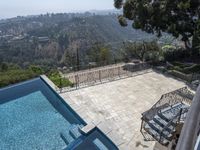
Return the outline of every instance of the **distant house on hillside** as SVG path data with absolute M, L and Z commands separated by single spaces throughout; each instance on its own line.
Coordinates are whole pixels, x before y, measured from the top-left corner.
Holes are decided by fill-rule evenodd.
M 49 42 L 49 38 L 47 37 L 38 37 L 38 41 L 41 43 L 44 43 Z
M 10 41 L 20 41 L 24 39 L 25 37 L 21 35 L 13 37 L 14 38 Z
M 0 39 L 2 39 L 9 40 L 13 38 L 13 35 L 2 35 L 1 37 L 0 35 Z

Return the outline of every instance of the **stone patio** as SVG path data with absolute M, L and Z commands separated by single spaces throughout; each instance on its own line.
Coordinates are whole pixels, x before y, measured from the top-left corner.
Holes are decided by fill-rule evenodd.
M 141 113 L 142 113 L 150 108 L 158 101 L 162 94 L 172 91 L 185 86 L 185 83 L 163 75 L 159 73 L 152 71 L 152 72 L 134 77 L 128 78 L 107 83 L 94 86 L 60 94 L 71 107 L 89 124 L 93 124 L 99 127 L 120 149 L 125 150 L 139 150 L 141 149 L 152 150 L 156 142 L 145 142 L 140 132 L 141 120 Z

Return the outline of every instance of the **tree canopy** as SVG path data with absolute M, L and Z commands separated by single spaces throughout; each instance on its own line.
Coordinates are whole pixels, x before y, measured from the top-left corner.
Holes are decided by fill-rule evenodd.
M 124 57 L 127 62 L 132 60 L 133 59 L 140 59 L 141 61 L 145 61 L 149 59 L 151 56 L 151 60 L 153 61 L 157 61 L 159 58 L 160 51 L 160 47 L 157 43 L 156 41 L 148 42 L 142 41 L 144 42 L 137 42 L 131 43 L 133 42 L 128 42 L 124 43 L 124 49 L 123 51 Z
M 132 20 L 133 22 L 132 24 L 133 28 L 140 29 L 149 33 L 155 33 L 159 36 L 161 36 L 163 32 L 171 33 L 175 38 L 181 37 L 183 42 L 185 42 L 186 48 L 197 47 L 196 43 L 200 43 L 200 18 L 199 20 L 200 12 L 200 0 L 114 0 L 114 6 L 118 9 L 123 9 L 123 14 L 118 17 L 119 23 L 123 26 L 128 26 L 127 20 Z M 192 40 L 192 45 L 191 43 Z

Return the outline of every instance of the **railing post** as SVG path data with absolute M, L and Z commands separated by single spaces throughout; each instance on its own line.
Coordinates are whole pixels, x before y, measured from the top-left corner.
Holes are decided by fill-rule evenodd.
M 127 70 L 126 68 L 126 74 L 128 77 L 128 72 L 129 66 Z
M 141 128 L 140 126 L 140 132 L 142 132 L 143 126 L 143 122 L 144 122 L 142 118 Z
M 118 73 L 119 79 L 121 77 L 120 72 L 120 65 L 118 68 Z
M 77 75 L 78 83 L 78 87 L 80 87 L 80 84 L 79 75 Z
M 99 78 L 100 82 L 102 82 L 101 77 L 101 70 L 99 70 Z
M 78 75 L 75 75 L 75 77 L 76 89 L 78 89 L 78 84 L 79 86 L 78 81 L 79 83 L 78 79 Z
M 59 79 L 60 85 L 60 93 L 62 93 L 62 78 L 60 76 L 60 81 Z
M 180 112 L 180 116 L 179 114 L 178 122 L 180 122 L 183 110 L 181 107 Z
M 93 71 L 92 74 L 92 82 L 94 85 L 96 81 L 95 76 L 95 71 Z

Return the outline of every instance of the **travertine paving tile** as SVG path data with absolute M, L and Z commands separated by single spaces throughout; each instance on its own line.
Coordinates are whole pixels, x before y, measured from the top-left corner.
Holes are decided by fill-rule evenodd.
M 90 87 L 81 89 L 74 91 L 60 94 L 70 106 L 75 109 L 80 116 L 88 123 L 93 123 L 96 125 L 116 143 L 120 149 L 127 150 L 152 150 L 155 143 L 153 142 L 145 142 L 140 132 L 141 118 L 141 114 L 150 108 L 160 99 L 161 95 L 185 86 L 185 83 L 182 82 L 155 72 L 151 72 L 149 73 L 108 83 Z

